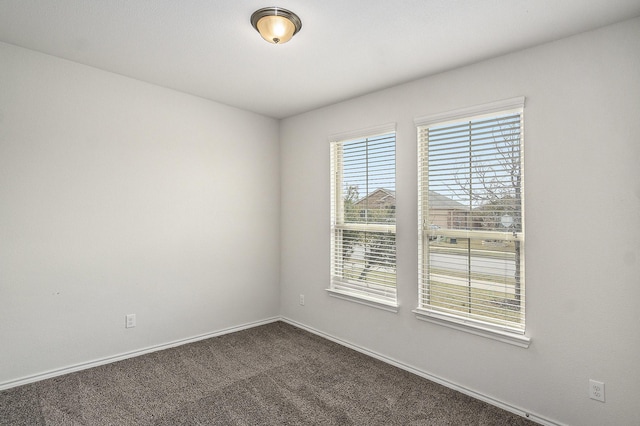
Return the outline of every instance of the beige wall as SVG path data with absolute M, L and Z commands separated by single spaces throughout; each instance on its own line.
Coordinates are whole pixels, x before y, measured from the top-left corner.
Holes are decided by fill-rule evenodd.
M 279 308 L 279 220 L 278 121 L 10 45 L 0 43 L 0 387 L 16 379 L 102 359 L 276 316 Z M 137 328 L 124 329 L 124 317 L 131 313 L 137 314 Z
M 444 73 L 283 120 L 281 130 L 282 206 L 281 302 L 283 315 L 297 322 L 390 359 L 506 406 L 531 413 L 541 421 L 572 425 L 637 424 L 640 375 L 637 360 L 640 349 L 640 310 L 636 309 L 640 298 L 640 48 L 640 18 Z M 527 334 L 533 342 L 525 349 L 415 319 L 411 310 L 417 306 L 417 157 L 414 118 L 509 98 L 525 95 L 525 177 Z M 325 290 L 329 285 L 329 135 L 393 122 L 397 123 L 397 258 L 399 310 L 396 314 L 330 297 Z M 606 404 L 588 398 L 588 378 L 606 382 Z M 298 305 L 299 294 L 305 294 L 305 306 Z

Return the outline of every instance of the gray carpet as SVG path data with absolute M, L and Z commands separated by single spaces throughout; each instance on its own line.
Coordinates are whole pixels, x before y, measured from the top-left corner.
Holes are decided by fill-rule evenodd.
M 0 424 L 5 425 L 530 425 L 530 421 L 344 347 L 282 322 L 266 325 L 50 379 L 0 392 Z

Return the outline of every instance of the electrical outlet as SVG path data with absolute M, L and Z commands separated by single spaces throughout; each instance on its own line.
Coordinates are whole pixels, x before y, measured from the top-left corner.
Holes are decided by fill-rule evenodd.
M 125 316 L 125 328 L 132 328 L 136 326 L 136 315 L 134 314 L 129 314 Z
M 589 382 L 589 394 L 590 398 L 598 401 L 605 402 L 605 383 L 590 379 Z
M 299 297 L 299 303 L 302 307 L 303 306 L 305 305 L 305 297 L 302 293 Z

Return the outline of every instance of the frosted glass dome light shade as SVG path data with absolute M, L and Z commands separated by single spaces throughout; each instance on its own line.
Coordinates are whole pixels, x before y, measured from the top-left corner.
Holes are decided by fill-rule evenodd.
M 260 34 L 264 40 L 274 44 L 282 44 L 288 41 L 301 29 L 302 25 L 300 18 L 292 12 L 282 8 L 271 7 L 258 10 L 251 15 L 251 24 Z

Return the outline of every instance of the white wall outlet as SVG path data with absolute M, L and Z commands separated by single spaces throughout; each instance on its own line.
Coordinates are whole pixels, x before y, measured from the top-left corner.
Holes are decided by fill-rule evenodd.
M 590 379 L 589 382 L 589 394 L 590 398 L 598 401 L 605 402 L 605 383 Z
M 305 304 L 305 296 L 302 294 L 300 294 L 299 299 L 299 304 L 302 306 L 306 305 Z
M 134 314 L 129 314 L 125 316 L 125 328 L 132 328 L 136 326 L 136 315 Z

